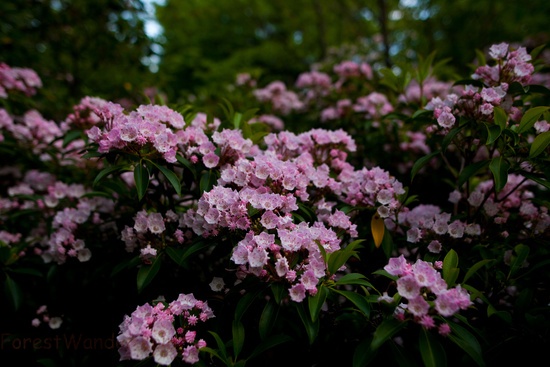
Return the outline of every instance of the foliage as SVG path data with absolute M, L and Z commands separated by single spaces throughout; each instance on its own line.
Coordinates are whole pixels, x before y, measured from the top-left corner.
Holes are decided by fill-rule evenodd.
M 98 1 L 66 0 L 51 0 L 45 1 L 24 0 L 20 1 L 3 1 L 0 5 L 0 61 L 15 66 L 31 68 L 37 72 L 48 87 L 33 101 L 40 104 L 40 109 L 44 116 L 61 120 L 82 97 L 91 95 L 121 102 L 125 99 L 148 101 L 143 95 L 143 90 L 151 85 L 150 72 L 140 60 L 151 55 L 153 41 L 147 37 L 143 27 L 145 10 L 141 1 L 102 0 Z
M 470 75 L 452 84 L 434 79 L 435 71 L 445 63 L 431 54 L 397 75 L 392 69 L 375 70 L 367 61 L 339 60 L 302 73 L 292 87 L 277 79 L 261 87 L 250 74 L 238 74 L 233 96 L 240 105 L 221 99 L 218 114 L 208 114 L 191 105 L 144 104 L 128 107 L 96 97 L 84 97 L 62 121 L 50 121 L 26 103 L 40 85 L 33 71 L 1 65 L 0 82 L 5 92 L 0 117 L 3 158 L 0 215 L 0 253 L 3 318 L 0 325 L 3 355 L 22 364 L 61 365 L 115 365 L 196 364 L 205 366 L 346 365 L 499 365 L 503 363 L 539 361 L 549 340 L 549 156 L 550 89 L 532 82 L 543 68 L 542 47 L 530 51 L 500 43 L 491 46 Z

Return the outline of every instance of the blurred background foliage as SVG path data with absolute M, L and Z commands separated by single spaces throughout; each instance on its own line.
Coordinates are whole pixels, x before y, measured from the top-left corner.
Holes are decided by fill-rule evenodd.
M 440 78 L 452 77 L 454 72 L 465 73 L 464 69 L 475 60 L 475 51 L 499 42 L 521 43 L 529 48 L 548 42 L 549 36 L 547 16 L 550 12 L 550 3 L 546 0 L 533 0 L 521 2 L 505 2 L 494 0 L 349 0 L 327 1 L 305 0 L 235 0 L 229 1 L 207 0 L 6 0 L 0 2 L 0 61 L 13 66 L 33 68 L 42 77 L 45 87 L 41 92 L 44 113 L 60 119 L 83 96 L 92 95 L 120 102 L 147 103 L 146 91 L 151 87 L 161 90 L 170 103 L 185 103 L 191 100 L 206 107 L 219 102 L 220 96 L 228 96 L 227 84 L 234 83 L 236 72 L 249 72 L 263 85 L 275 79 L 292 84 L 299 73 L 309 70 L 312 65 L 331 57 L 350 58 L 367 55 L 375 68 L 416 62 L 419 56 L 426 56 L 437 49 L 436 59 L 450 59 L 447 67 L 441 70 Z M 155 11 L 158 32 L 154 34 L 145 30 Z

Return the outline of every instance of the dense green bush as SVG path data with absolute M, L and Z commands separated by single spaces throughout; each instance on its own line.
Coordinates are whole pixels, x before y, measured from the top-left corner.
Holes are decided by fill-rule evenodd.
M 549 187 L 550 91 L 545 85 L 543 47 L 530 51 L 503 43 L 491 46 L 471 75 L 454 83 L 437 81 L 433 54 L 409 69 L 374 69 L 365 61 L 338 60 L 303 73 L 292 87 L 276 81 L 260 88 L 249 74 L 238 75 L 231 97 L 219 102 L 219 115 L 206 114 L 190 105 L 151 104 L 127 107 L 95 97 L 85 97 L 63 121 L 49 121 L 27 103 L 42 85 L 34 71 L 1 65 L 0 149 L 2 153 L 0 216 L 0 261 L 2 269 L 2 360 L 49 366 L 191 364 L 219 366 L 332 365 L 497 365 L 505 362 L 538 360 L 548 342 Z

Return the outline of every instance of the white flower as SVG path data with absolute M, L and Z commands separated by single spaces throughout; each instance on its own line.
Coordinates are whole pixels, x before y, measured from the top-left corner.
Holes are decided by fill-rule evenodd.
M 153 353 L 154 361 L 161 365 L 170 365 L 173 361 L 177 355 L 177 351 L 171 343 L 161 344 L 156 347 Z

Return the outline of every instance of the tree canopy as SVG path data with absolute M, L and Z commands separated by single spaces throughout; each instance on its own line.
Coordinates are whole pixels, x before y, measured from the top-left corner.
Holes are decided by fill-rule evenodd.
M 89 1 L 83 0 L 20 0 L 0 2 L 0 60 L 10 65 L 32 68 L 40 75 L 48 93 L 44 96 L 46 108 L 50 111 L 64 111 L 81 98 L 87 95 L 99 96 L 105 98 L 114 99 L 139 93 L 150 81 L 149 70 L 140 60 L 151 53 L 151 41 L 147 36 L 144 29 L 144 7 L 142 1 L 102 0 Z

